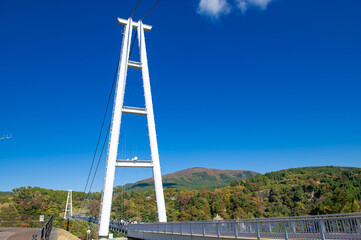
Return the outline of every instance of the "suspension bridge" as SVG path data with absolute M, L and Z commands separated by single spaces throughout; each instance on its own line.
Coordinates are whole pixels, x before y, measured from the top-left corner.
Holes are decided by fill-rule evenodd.
M 85 221 L 99 225 L 99 238 L 109 238 L 109 230 L 125 233 L 129 239 L 148 239 L 152 240 L 171 239 L 284 239 L 313 239 L 318 240 L 335 239 L 361 239 L 361 213 L 353 214 L 324 215 L 300 217 L 253 219 L 239 219 L 233 220 L 209 221 L 167 222 L 161 173 L 154 117 L 147 56 L 145 41 L 145 32 L 150 32 L 152 26 L 143 23 L 144 17 L 149 14 L 160 1 L 160 0 L 137 22 L 132 20 L 133 15 L 142 0 L 140 0 L 130 17 L 126 19 L 117 18 L 118 24 L 124 28 L 121 53 L 113 83 L 112 91 L 115 85 L 114 103 L 111 122 L 106 135 L 109 140 L 106 166 L 99 218 L 73 214 L 71 191 L 69 191 L 64 218 Z M 111 219 L 111 207 L 116 167 L 142 167 L 151 168 L 153 172 L 158 219 L 158 222 L 150 223 L 130 223 L 120 219 Z M 133 114 L 147 117 L 148 133 L 150 145 L 151 159 L 138 160 L 137 158 L 130 159 L 117 159 L 122 114 Z M 144 108 L 129 106 L 124 106 L 124 97 L 128 68 L 140 70 L 142 75 L 145 104 Z M 138 40 L 140 61 L 131 61 L 130 57 L 136 37 Z M 104 126 L 105 117 L 104 117 L 96 149 L 84 192 L 85 193 L 89 182 L 95 158 Z M 111 96 L 110 94 L 108 101 L 106 112 L 107 113 Z M 135 29 L 135 35 L 132 42 L 132 33 Z M 91 188 L 94 180 L 94 176 L 89 187 Z M 98 161 L 95 174 L 99 165 Z M 103 153 L 105 141 L 101 153 Z

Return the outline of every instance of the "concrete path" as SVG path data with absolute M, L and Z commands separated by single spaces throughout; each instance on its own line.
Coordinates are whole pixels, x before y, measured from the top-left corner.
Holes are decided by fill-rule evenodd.
M 15 233 L 12 232 L 7 232 L 0 230 L 0 240 L 6 240 Z
M 24 240 L 28 239 L 31 240 L 33 235 L 37 233 L 40 230 L 37 228 L 0 228 L 0 240 Z
M 58 228 L 52 228 L 51 234 L 50 235 L 49 240 L 58 240 Z

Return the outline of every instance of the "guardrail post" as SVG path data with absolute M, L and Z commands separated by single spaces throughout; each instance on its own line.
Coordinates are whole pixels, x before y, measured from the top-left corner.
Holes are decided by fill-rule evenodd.
M 306 222 L 302 221 L 300 223 L 300 229 L 301 227 L 300 231 L 303 233 L 307 232 L 306 231 L 305 228 L 306 230 L 305 223 Z
M 288 235 L 286 226 L 286 222 L 283 223 L 284 232 L 285 240 L 288 240 Z
M 180 235 L 182 235 L 182 223 L 180 223 Z
M 200 223 L 202 224 L 202 231 L 204 237 L 205 235 L 205 227 L 204 223 Z
M 268 223 L 269 233 L 272 233 L 272 227 L 271 222 Z
M 234 224 L 234 230 L 235 238 L 238 238 L 238 230 L 237 226 L 238 226 L 237 222 L 232 223 Z
M 191 236 L 193 236 L 192 225 L 190 222 L 190 232 Z
M 325 231 L 326 233 L 325 229 L 325 225 L 323 220 L 321 220 L 320 222 L 319 220 L 319 225 L 321 237 L 322 240 L 325 240 Z
M 216 223 L 217 229 L 217 237 L 220 237 L 220 229 L 221 231 L 220 227 L 220 223 Z
M 295 223 L 296 222 L 292 221 L 292 230 L 294 235 L 296 232 L 296 228 Z
M 356 226 L 358 234 L 359 233 L 361 233 L 361 226 L 360 219 L 356 219 L 357 226 Z
M 260 229 L 259 224 L 257 221 L 256 226 L 257 236 L 257 240 L 260 240 L 260 230 L 259 227 Z

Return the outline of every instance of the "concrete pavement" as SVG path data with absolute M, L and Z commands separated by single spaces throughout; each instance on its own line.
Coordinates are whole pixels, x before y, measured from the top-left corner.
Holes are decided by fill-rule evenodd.
M 0 240 L 23 240 L 27 239 L 31 240 L 33 235 L 37 233 L 39 230 L 39 228 L 0 228 Z

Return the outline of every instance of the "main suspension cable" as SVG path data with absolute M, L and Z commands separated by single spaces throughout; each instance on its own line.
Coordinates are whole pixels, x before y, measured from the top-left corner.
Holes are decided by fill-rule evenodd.
M 161 1 L 162 0 L 158 0 L 152 7 L 140 20 L 142 20 L 156 7 Z
M 135 8 L 130 16 L 130 18 L 133 16 L 136 11 L 142 0 L 139 0 Z
M 92 187 L 97 173 L 99 166 L 103 153 L 107 140 L 110 130 L 111 123 L 110 125 L 109 123 L 109 125 L 106 136 L 104 140 L 100 156 L 99 157 L 96 168 L 94 174 L 93 178 L 91 182 L 91 184 L 89 188 L 89 194 L 90 192 Z
M 120 58 L 119 57 L 113 81 L 109 95 L 107 103 L 106 108 L 104 115 L 103 120 L 98 138 L 98 139 L 94 155 L 93 156 L 91 167 L 89 172 L 84 190 L 83 198 L 83 200 L 86 193 L 86 191 L 89 181 L 92 171 L 94 163 L 99 145 L 103 130 L 109 107 L 111 98 L 115 84 L 118 71 L 118 67 L 120 60 Z

